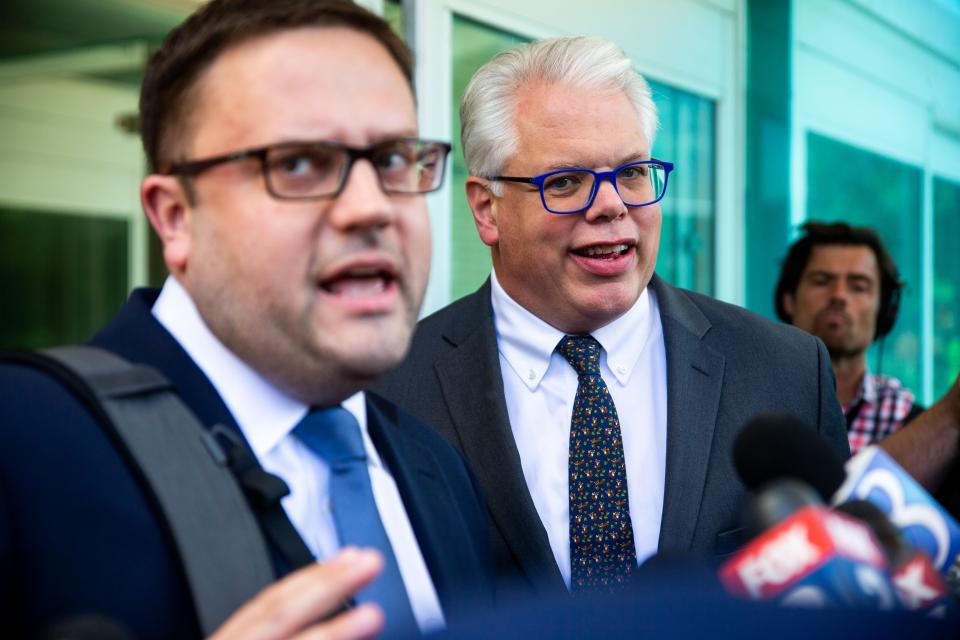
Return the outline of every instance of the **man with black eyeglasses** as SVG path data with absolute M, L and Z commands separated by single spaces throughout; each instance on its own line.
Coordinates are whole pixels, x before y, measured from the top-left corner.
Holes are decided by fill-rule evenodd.
M 651 156 L 658 119 L 648 86 L 619 47 L 596 38 L 566 37 L 533 43 L 499 54 L 474 75 L 461 102 L 462 143 L 469 172 L 465 189 L 481 241 L 490 247 L 493 269 L 489 280 L 477 291 L 420 322 L 407 360 L 378 384 L 385 395 L 435 427 L 461 450 L 476 473 L 487 502 L 500 588 L 538 593 L 609 593 L 630 582 L 639 563 L 660 550 L 708 555 L 732 552 L 739 542 L 739 508 L 745 492 L 731 461 L 732 442 L 743 424 L 762 411 L 791 412 L 822 434 L 845 458 L 849 453 L 825 346 L 804 332 L 774 324 L 741 309 L 667 284 L 654 273 L 660 239 L 662 202 L 669 202 L 668 177 L 684 168 Z
M 265 471 L 282 479 L 291 492 L 283 498 L 280 522 L 259 522 L 265 533 L 286 529 L 293 539 L 267 536 L 275 578 L 305 567 L 262 593 L 226 622 L 216 637 L 283 637 L 307 630 L 343 637 L 409 637 L 446 627 L 467 607 L 489 602 L 492 594 L 484 510 L 461 456 L 429 427 L 364 389 L 404 357 L 426 286 L 430 260 L 429 220 L 423 194 L 441 187 L 449 144 L 419 139 L 412 83 L 412 60 L 406 46 L 380 18 L 344 0 L 213 0 L 171 33 L 151 59 L 142 86 L 140 124 L 151 171 L 140 186 L 143 208 L 161 241 L 170 276 L 161 290 L 137 289 L 115 317 L 90 343 L 162 373 L 204 426 L 226 428 Z M 60 625 L 98 619 L 87 634 L 111 633 L 140 638 L 199 638 L 202 628 L 166 522 L 125 457 L 79 401 L 49 377 L 21 366 L 0 366 L 0 426 L 0 628 L 14 636 L 40 637 Z M 322 622 L 346 602 L 350 609 Z M 185 485 L 184 494 L 205 490 Z

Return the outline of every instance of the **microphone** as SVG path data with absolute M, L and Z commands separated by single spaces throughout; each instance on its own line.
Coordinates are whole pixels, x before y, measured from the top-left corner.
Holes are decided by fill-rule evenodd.
M 886 552 L 891 568 L 894 587 L 901 603 L 905 609 L 923 614 L 930 618 L 943 619 L 949 617 L 953 619 L 960 613 L 960 608 L 933 566 L 928 555 L 910 545 L 901 531 L 872 503 L 865 500 L 856 499 L 836 506 L 836 511 L 852 516 L 870 526 L 876 538 Z
M 754 497 L 747 509 L 756 524 L 772 520 L 793 506 L 800 505 L 794 512 L 771 526 L 749 543 L 720 568 L 720 580 L 729 593 L 746 599 L 770 601 L 787 606 L 814 608 L 850 608 L 876 610 L 895 610 L 898 605 L 887 570 L 887 558 L 867 526 L 848 516 L 832 512 L 819 504 L 802 504 L 814 494 L 809 487 L 797 492 L 796 481 L 773 483 Z
M 733 448 L 733 461 L 739 475 L 747 488 L 755 491 L 765 484 L 777 479 L 794 478 L 814 488 L 823 501 L 827 502 L 841 484 L 846 476 L 840 456 L 813 430 L 795 416 L 784 413 L 763 413 L 752 418 L 742 429 L 735 440 Z
M 797 418 L 787 414 L 759 414 L 744 427 L 734 444 L 734 463 L 745 485 L 753 489 L 775 478 L 792 477 L 808 484 L 817 490 L 824 501 L 836 505 L 854 498 L 864 498 L 873 503 L 903 532 L 910 544 L 926 552 L 955 595 L 960 593 L 960 526 L 945 509 L 884 451 L 875 445 L 867 447 L 846 463 L 846 469 L 833 449 L 810 428 Z
M 960 527 L 931 496 L 881 449 L 870 446 L 849 462 L 845 471 L 839 457 L 814 431 L 792 416 L 781 414 L 763 414 L 750 421 L 734 444 L 734 462 L 745 484 L 751 489 L 780 476 L 793 477 L 810 484 L 826 500 L 869 525 L 887 553 L 893 572 L 893 583 L 905 608 L 938 617 L 943 614 L 952 615 L 958 604 L 953 598 L 943 598 L 943 591 L 957 597 L 960 592 L 960 559 L 954 549 L 960 536 Z M 945 582 L 930 572 L 930 561 L 938 551 L 946 557 L 946 564 L 932 564 L 947 578 Z M 867 497 L 871 502 L 865 507 L 859 497 Z M 916 549 L 927 553 L 925 559 Z
M 819 506 L 823 504 L 816 492 L 805 483 L 788 478 L 767 483 L 747 502 L 742 510 L 741 517 L 746 536 L 751 539 L 788 517 L 804 506 L 815 505 Z
M 960 526 L 949 513 L 882 449 L 874 445 L 864 449 L 846 464 L 847 478 L 833 496 L 832 503 L 837 504 L 854 499 L 865 499 L 877 506 L 900 530 L 911 545 L 927 553 L 939 573 L 943 576 L 949 576 L 953 568 L 960 567 Z

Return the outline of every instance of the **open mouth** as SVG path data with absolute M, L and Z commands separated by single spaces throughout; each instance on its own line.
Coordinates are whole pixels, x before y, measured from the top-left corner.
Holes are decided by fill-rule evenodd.
M 572 250 L 573 253 L 580 256 L 594 259 L 607 260 L 615 259 L 625 255 L 631 249 L 632 245 L 625 243 L 614 244 L 594 245 Z
M 326 292 L 345 297 L 365 297 L 378 295 L 383 293 L 393 286 L 396 280 L 395 274 L 385 269 L 374 267 L 353 267 L 340 272 L 320 283 L 320 287 Z
M 400 273 L 392 261 L 375 259 L 377 260 L 359 260 L 329 272 L 316 283 L 320 293 L 329 301 L 353 315 L 360 316 L 378 315 L 395 312 L 400 298 Z

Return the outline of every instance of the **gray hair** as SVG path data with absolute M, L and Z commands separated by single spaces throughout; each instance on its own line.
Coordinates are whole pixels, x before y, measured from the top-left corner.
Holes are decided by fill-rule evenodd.
M 467 86 L 460 106 L 461 138 L 466 163 L 470 174 L 481 177 L 499 174 L 510 157 L 516 152 L 517 134 L 513 120 L 516 92 L 524 84 L 533 80 L 567 84 L 584 89 L 610 88 L 622 90 L 636 111 L 641 128 L 648 144 L 652 146 L 658 124 L 657 113 L 647 81 L 633 69 L 632 63 L 623 50 L 613 43 L 599 38 L 578 36 L 552 38 L 522 45 L 500 53 L 478 70 Z M 496 195 L 500 195 L 502 185 L 495 183 L 491 187 Z

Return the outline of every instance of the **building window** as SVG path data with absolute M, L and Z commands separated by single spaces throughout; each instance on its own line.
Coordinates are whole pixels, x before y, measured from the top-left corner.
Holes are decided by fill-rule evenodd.
M 957 303 L 960 298 L 960 184 L 934 176 L 933 183 L 933 232 L 934 238 L 933 317 L 934 342 L 933 353 L 934 397 L 940 398 L 947 390 L 960 371 L 960 308 Z
M 653 151 L 655 157 L 674 162 L 676 169 L 671 175 L 667 193 L 662 202 L 663 222 L 656 272 L 667 281 L 677 286 L 712 295 L 715 289 L 715 256 L 714 229 L 716 214 L 715 187 L 715 106 L 713 101 L 651 80 L 651 87 L 660 117 L 660 125 Z
M 385 0 L 383 4 L 383 12 L 382 16 L 386 22 L 390 25 L 394 32 L 402 38 L 405 38 L 405 26 L 402 2 L 399 0 Z
M 518 36 L 454 14 L 452 40 L 453 44 L 451 114 L 451 126 L 456 142 L 452 153 L 451 210 L 451 299 L 455 300 L 476 290 L 491 272 L 490 249 L 480 241 L 465 194 L 465 182 L 468 175 L 459 138 L 460 126 L 459 110 L 460 100 L 470 79 L 477 70 L 499 52 L 513 47 L 528 40 Z
M 875 344 L 869 353 L 873 371 L 895 376 L 918 395 L 922 392 L 920 360 L 921 279 L 920 240 L 923 205 L 922 194 L 923 174 L 921 169 L 814 133 L 807 133 L 807 219 L 822 221 L 844 221 L 855 225 L 871 227 L 878 232 L 897 265 L 901 278 L 906 284 L 902 294 L 900 309 L 894 330 L 885 340 Z
M 128 289 L 128 222 L 122 219 L 6 209 L 0 209 L 0 299 L 4 300 L 4 310 L 0 324 L 0 346 L 30 348 L 85 341 L 114 314 L 126 297 Z

